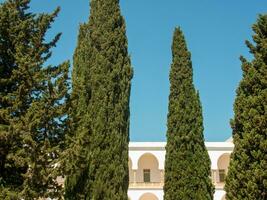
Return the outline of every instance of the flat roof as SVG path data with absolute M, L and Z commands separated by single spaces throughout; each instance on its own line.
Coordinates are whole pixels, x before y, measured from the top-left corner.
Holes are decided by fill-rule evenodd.
M 132 150 L 165 150 L 166 142 L 130 142 L 129 145 L 129 149 Z M 234 147 L 234 144 L 231 142 L 205 142 L 205 144 L 208 150 L 228 150 L 232 151 Z

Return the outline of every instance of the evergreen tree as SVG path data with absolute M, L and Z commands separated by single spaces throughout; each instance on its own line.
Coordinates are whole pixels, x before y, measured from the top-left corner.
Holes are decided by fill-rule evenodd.
M 173 58 L 169 77 L 170 81 L 169 109 L 167 127 L 167 139 L 165 163 L 165 173 L 164 196 L 164 200 L 209 200 L 213 199 L 213 191 L 214 191 L 210 177 L 210 160 L 204 142 L 202 109 L 198 93 L 195 89 L 193 83 L 193 72 L 192 68 L 191 55 L 187 48 L 184 36 L 180 28 L 176 28 L 174 32 L 172 48 L 172 54 Z
M 85 89 L 89 86 L 86 81 L 86 73 L 85 71 L 88 66 L 88 54 L 89 52 L 86 34 L 89 30 L 88 28 L 88 24 L 82 24 L 79 31 L 78 42 L 74 55 L 73 61 L 72 84 L 72 89 L 69 113 L 69 129 L 67 138 L 66 142 L 67 148 L 64 154 L 63 161 L 64 170 L 64 174 L 68 175 L 65 182 L 65 199 L 84 199 L 85 197 L 84 193 L 89 180 L 88 174 L 84 174 L 88 171 L 88 150 L 90 134 L 88 134 L 87 113 L 88 102 L 90 98 L 88 95 L 90 90 Z
M 253 39 L 254 43 L 253 44 L 248 41 L 246 43 L 250 51 L 254 57 L 250 62 L 243 57 L 241 57 L 243 76 L 236 93 L 237 94 L 234 106 L 234 111 L 235 115 L 231 123 L 233 131 L 233 141 L 235 146 L 231 158 L 230 165 L 225 187 L 226 193 L 226 199 L 237 200 L 267 200 L 267 15 L 260 15 L 256 23 L 252 27 L 254 32 Z
M 128 181 L 128 154 L 129 132 L 129 109 L 130 83 L 132 76 L 132 70 L 128 53 L 127 46 L 126 29 L 124 20 L 120 13 L 119 0 L 91 0 L 91 6 L 89 22 L 85 24 L 81 25 L 77 48 L 74 57 L 73 82 L 72 105 L 71 114 L 71 126 L 74 134 L 70 136 L 72 143 L 66 154 L 68 159 L 72 162 L 66 161 L 68 171 L 68 175 L 65 184 L 65 199 L 91 199 L 98 200 L 107 199 L 118 200 L 127 199 Z
M 60 187 L 56 180 L 58 168 L 56 164 L 61 150 L 60 146 L 64 136 L 66 116 L 66 101 L 68 97 L 68 73 L 69 63 L 66 62 L 58 66 L 45 66 L 46 61 L 51 57 L 51 48 L 55 46 L 61 34 L 57 34 L 51 42 L 45 42 L 45 35 L 60 10 L 56 9 L 52 14 L 41 14 L 37 15 L 28 11 L 30 0 L 8 0 L 0 5 L 0 118 L 0 199 L 35 199 L 45 197 L 56 197 L 60 196 Z

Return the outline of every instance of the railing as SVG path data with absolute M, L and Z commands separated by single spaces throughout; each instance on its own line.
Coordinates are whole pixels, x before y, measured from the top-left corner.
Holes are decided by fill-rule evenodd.
M 218 169 L 216 170 L 212 170 L 212 177 L 211 177 L 213 185 L 214 185 L 216 189 L 223 189 L 225 184 L 225 182 L 223 181 L 218 180 L 220 179 L 219 175 L 219 171 Z
M 129 188 L 145 188 L 158 189 L 162 189 L 164 185 L 164 181 L 163 174 L 162 172 L 161 181 L 159 182 L 129 182 Z M 215 170 L 213 170 L 212 173 L 212 181 L 216 189 L 223 189 L 225 184 L 225 182 L 219 182 L 218 177 L 218 176 Z M 57 176 L 57 181 L 60 185 L 64 185 L 64 178 L 60 176 L 58 178 Z
M 129 188 L 132 189 L 146 188 L 151 189 L 162 189 L 164 185 L 164 180 L 162 177 L 161 182 L 160 182 L 129 182 Z M 220 182 L 218 179 L 218 177 L 214 170 L 211 178 L 213 185 L 214 185 L 216 189 L 223 189 L 225 184 L 225 182 Z
M 164 183 L 162 182 L 130 182 L 129 184 L 129 188 L 149 188 L 153 189 L 151 188 L 159 189 L 163 188 Z
M 218 182 L 214 184 L 216 189 L 223 189 L 225 184 L 225 182 Z
M 137 182 L 133 183 L 135 182 L 130 182 L 129 184 L 129 188 L 144 188 L 159 189 L 163 188 L 164 184 L 165 183 L 157 182 Z M 223 189 L 225 184 L 224 182 L 213 182 L 214 185 L 216 189 Z

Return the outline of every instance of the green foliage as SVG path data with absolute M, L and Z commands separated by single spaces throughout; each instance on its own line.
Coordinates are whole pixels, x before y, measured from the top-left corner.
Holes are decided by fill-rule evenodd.
M 243 57 L 241 57 L 243 77 L 236 92 L 237 94 L 235 101 L 234 108 L 235 115 L 231 123 L 233 131 L 233 140 L 235 147 L 231 157 L 230 165 L 225 187 L 226 193 L 227 191 L 226 199 L 237 200 L 267 200 L 267 15 L 260 15 L 256 24 L 252 26 L 254 33 L 253 38 L 254 44 L 253 44 L 246 40 L 247 45 L 254 57 L 252 61 L 248 61 Z
M 170 81 L 170 88 L 169 103 L 167 139 L 165 163 L 165 173 L 164 196 L 164 200 L 209 200 L 213 199 L 213 193 L 214 189 L 211 182 L 210 175 L 210 160 L 204 143 L 202 110 L 199 96 L 194 87 L 193 82 L 193 73 L 190 53 L 187 48 L 184 36 L 180 28 L 176 28 L 174 32 L 172 48 L 172 54 L 173 58 L 169 77 Z
M 66 101 L 68 97 L 68 75 L 69 63 L 66 62 L 58 66 L 45 66 L 46 61 L 51 57 L 51 48 L 55 46 L 61 34 L 57 34 L 51 42 L 45 42 L 45 35 L 60 10 L 56 9 L 52 14 L 42 14 L 36 15 L 28 11 L 30 0 L 8 0 L 0 5 L 0 113 L 0 199 L 35 199 L 45 197 L 56 197 L 60 196 L 60 187 L 56 181 L 58 168 L 56 164 L 61 150 L 60 144 L 64 137 L 66 115 Z
M 123 18 L 120 13 L 119 0 L 91 0 L 91 8 L 89 22 L 80 26 L 80 31 L 77 46 L 74 57 L 73 79 L 72 106 L 70 112 L 71 120 L 69 142 L 69 148 L 66 152 L 65 161 L 67 177 L 65 183 L 65 199 L 91 199 L 98 200 L 107 199 L 118 200 L 127 199 L 128 181 L 128 153 L 129 131 L 129 109 L 130 83 L 132 76 L 132 69 L 130 65 L 130 59 L 128 55 L 125 23 Z

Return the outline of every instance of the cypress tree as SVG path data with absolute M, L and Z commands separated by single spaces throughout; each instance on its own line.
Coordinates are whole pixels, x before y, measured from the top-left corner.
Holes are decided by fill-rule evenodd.
M 78 38 L 78 43 L 74 55 L 73 60 L 72 83 L 72 89 L 69 113 L 69 129 L 68 133 L 66 140 L 67 148 L 64 154 L 63 162 L 62 163 L 64 167 L 64 172 L 67 177 L 65 181 L 65 199 L 84 199 L 85 197 L 84 193 L 87 187 L 83 187 L 88 184 L 89 179 L 88 174 L 85 173 L 88 171 L 88 156 L 89 148 L 88 150 L 90 134 L 88 134 L 89 127 L 88 126 L 87 112 L 88 102 L 90 98 L 87 94 L 90 94 L 90 88 L 88 91 L 86 88 L 90 87 L 86 81 L 86 71 L 86 67 L 88 67 L 88 54 L 89 52 L 86 34 L 90 31 L 87 23 L 80 25 L 79 35 Z
M 181 29 L 179 28 L 175 28 L 172 46 L 172 61 L 169 79 L 170 79 L 170 84 L 169 107 L 167 123 L 167 139 L 165 163 L 165 173 L 164 196 L 164 200 L 188 200 L 209 200 L 213 199 L 213 191 L 214 191 L 210 177 L 210 160 L 204 142 L 202 109 L 198 93 L 195 89 L 193 83 L 193 72 L 192 68 L 191 55 L 187 48 L 185 39 Z
M 61 34 L 57 34 L 51 42 L 45 42 L 45 35 L 60 10 L 56 9 L 52 14 L 35 14 L 28 11 L 30 0 L 8 0 L 0 5 L 0 113 L 0 199 L 34 199 L 46 197 L 60 197 L 60 187 L 56 180 L 58 167 L 56 165 L 61 149 L 60 143 L 63 139 L 66 126 L 65 122 L 67 118 L 66 113 L 66 101 L 68 97 L 68 73 L 69 63 L 67 62 L 57 66 L 46 66 L 45 63 L 51 56 L 51 48 L 55 46 Z
M 260 15 L 257 21 L 252 28 L 254 32 L 253 39 L 253 43 L 246 41 L 248 47 L 254 58 L 250 62 L 241 56 L 243 76 L 236 93 L 236 97 L 234 105 L 234 118 L 231 123 L 233 134 L 234 150 L 231 155 L 231 159 L 225 187 L 226 193 L 226 199 L 237 200 L 267 200 L 267 15 Z
M 127 199 L 128 181 L 128 154 L 129 132 L 129 109 L 130 83 L 132 76 L 132 70 L 128 53 L 125 22 L 120 13 L 119 0 L 91 0 L 90 6 L 91 6 L 89 22 L 85 24 L 81 25 L 77 48 L 74 57 L 73 82 L 72 107 L 71 111 L 72 125 L 74 133 L 70 136 L 72 143 L 66 155 L 72 160 L 67 164 L 69 169 L 67 178 L 65 182 L 65 199 L 91 199 L 98 200 L 107 199 L 118 200 Z

